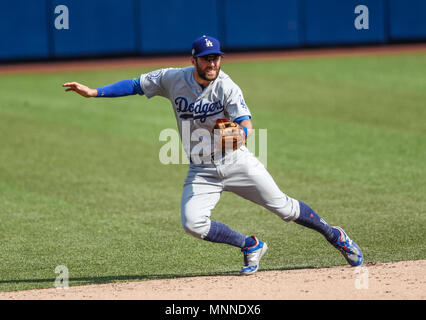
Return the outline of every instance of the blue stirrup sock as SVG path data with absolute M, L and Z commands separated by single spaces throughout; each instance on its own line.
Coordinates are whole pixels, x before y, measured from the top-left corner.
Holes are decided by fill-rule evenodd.
M 253 239 L 231 229 L 226 225 L 220 222 L 215 221 L 211 221 L 210 229 L 207 235 L 204 240 L 212 242 L 228 244 L 234 246 L 241 248 L 248 246 L 248 244 L 255 243 L 254 239 Z
M 246 236 L 229 228 L 227 225 L 216 221 L 211 221 L 210 230 L 204 240 L 212 242 L 229 244 L 241 248 L 255 246 L 255 240 L 251 237 Z M 324 221 L 321 217 L 317 215 L 313 209 L 309 207 L 306 203 L 299 201 L 300 207 L 300 213 L 298 218 L 294 222 L 305 227 L 315 230 L 323 235 L 330 242 L 334 242 L 338 240 L 340 236 L 339 230 L 334 229 Z
M 329 225 L 320 217 L 316 214 L 314 210 L 305 203 L 299 200 L 300 208 L 300 214 L 298 218 L 294 221 L 298 224 L 320 232 L 328 241 L 333 242 L 337 241 L 340 236 L 339 231 L 334 229 Z

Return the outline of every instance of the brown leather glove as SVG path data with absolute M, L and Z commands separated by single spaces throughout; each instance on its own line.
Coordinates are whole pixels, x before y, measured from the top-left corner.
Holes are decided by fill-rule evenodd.
M 240 125 L 227 119 L 217 119 L 216 124 L 213 129 L 214 136 L 215 140 L 215 152 L 221 151 L 223 153 L 235 150 L 239 148 L 245 144 L 246 139 L 244 131 Z

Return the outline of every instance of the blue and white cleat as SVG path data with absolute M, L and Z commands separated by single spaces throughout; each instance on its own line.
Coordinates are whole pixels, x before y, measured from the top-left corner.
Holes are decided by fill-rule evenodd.
M 256 272 L 259 266 L 259 262 L 263 256 L 266 252 L 268 248 L 267 244 L 258 239 L 254 236 L 251 237 L 256 241 L 256 244 L 251 247 L 247 247 L 240 250 L 244 253 L 244 266 L 239 273 L 242 275 L 250 275 Z
M 335 242 L 329 242 L 341 252 L 347 261 L 351 266 L 360 266 L 363 262 L 363 255 L 361 250 L 356 243 L 349 238 L 342 228 L 335 226 L 331 227 L 337 230 L 341 233 L 339 239 Z

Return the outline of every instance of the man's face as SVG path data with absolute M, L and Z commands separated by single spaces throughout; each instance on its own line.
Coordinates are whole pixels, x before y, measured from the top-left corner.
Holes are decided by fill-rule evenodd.
M 194 66 L 197 73 L 200 78 L 206 81 L 212 81 L 217 78 L 219 74 L 222 56 L 220 55 L 213 54 L 211 55 L 203 56 L 194 58 Z

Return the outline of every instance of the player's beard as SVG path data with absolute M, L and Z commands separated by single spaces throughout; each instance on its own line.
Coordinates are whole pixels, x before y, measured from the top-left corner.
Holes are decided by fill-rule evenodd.
M 220 66 L 216 67 L 207 67 L 203 70 L 202 71 L 199 65 L 197 60 L 196 62 L 196 70 L 199 77 L 204 80 L 209 82 L 213 81 L 218 77 L 220 70 Z M 214 71 L 214 74 L 209 74 L 210 69 Z

